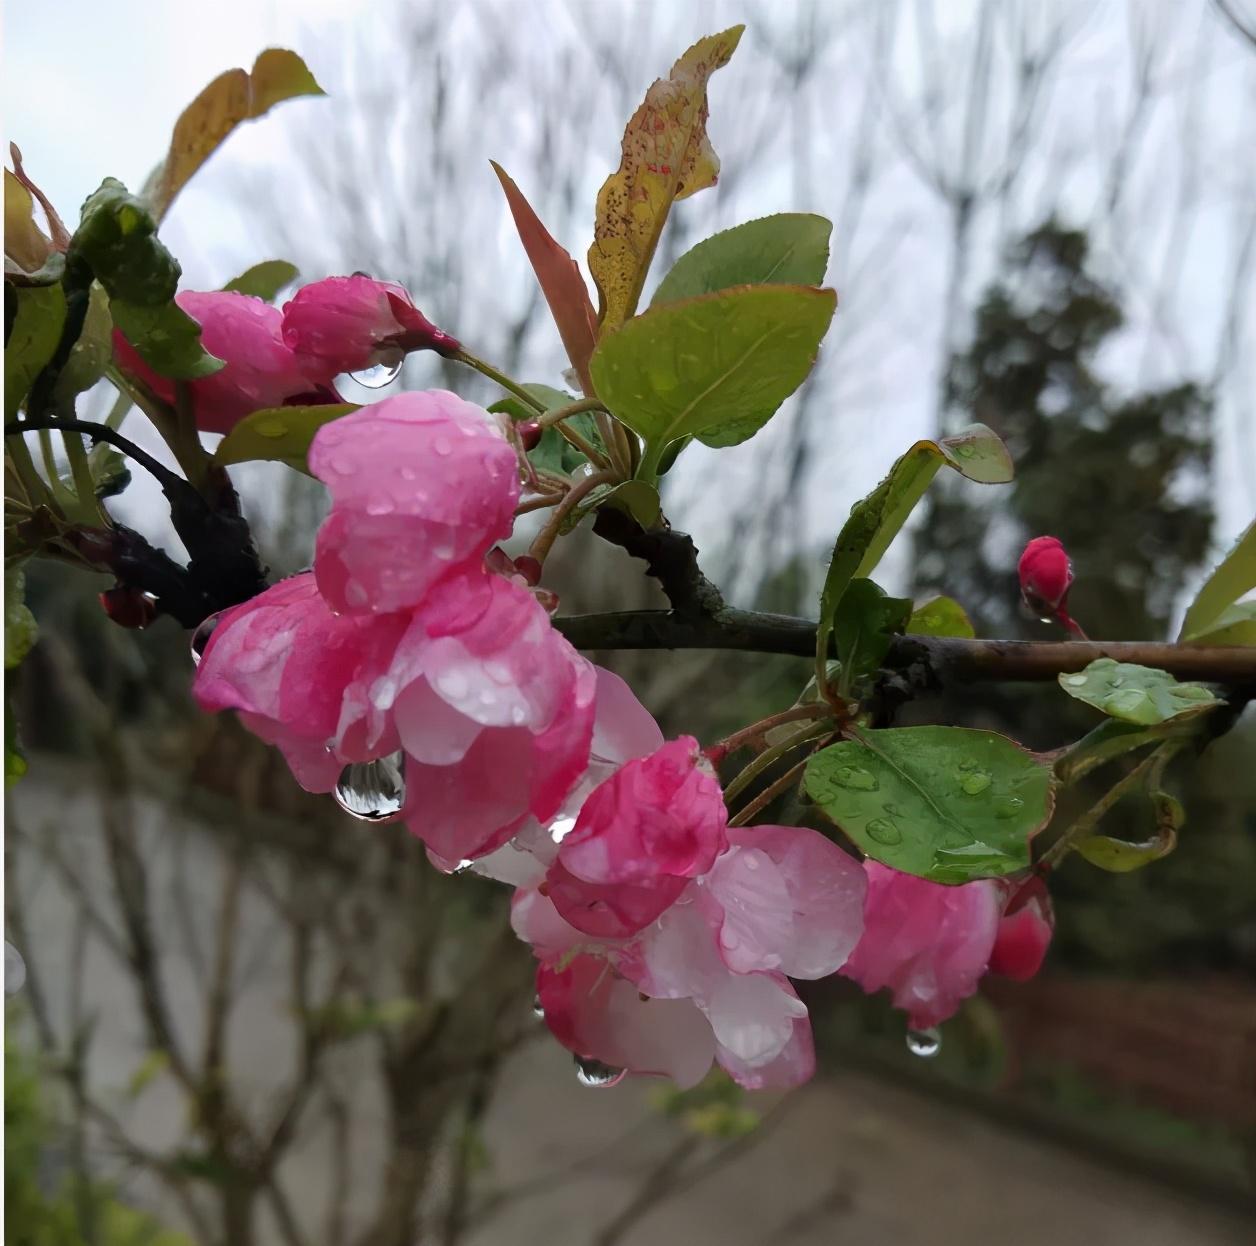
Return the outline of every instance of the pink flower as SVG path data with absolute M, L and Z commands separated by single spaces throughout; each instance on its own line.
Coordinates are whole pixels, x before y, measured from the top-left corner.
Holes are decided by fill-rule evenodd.
M 1029 904 L 1007 918 L 1002 915 L 1008 896 L 1008 885 L 998 880 L 980 880 L 957 886 L 942 885 L 895 870 L 869 859 L 863 862 L 868 881 L 863 936 L 841 972 L 869 992 L 890 988 L 894 1005 L 908 1013 L 909 1025 L 920 1030 L 937 1025 L 954 1014 L 963 1000 L 975 992 L 981 977 L 991 968 L 1027 977 L 1037 971 L 1050 938 L 1050 922 L 1044 897 L 1031 911 Z
M 436 581 L 467 566 L 480 565 L 493 543 L 509 536 L 521 489 L 515 453 L 498 424 L 482 410 L 444 390 L 398 395 L 321 426 L 307 454 L 311 472 L 328 485 L 333 507 L 318 533 L 315 566 L 320 591 L 335 611 L 386 613 L 422 602 Z
M 301 785 L 318 792 L 335 788 L 344 766 L 403 755 L 405 795 L 399 814 L 437 857 L 455 862 L 494 851 L 530 823 L 548 824 L 588 769 L 597 676 L 550 623 L 546 610 L 522 582 L 490 573 L 483 560 L 491 540 L 507 534 L 518 489 L 513 453 L 484 413 L 443 392 L 388 399 L 321 430 L 310 455 L 315 469 L 332 481 L 333 509 L 318 537 L 315 571 L 288 579 L 220 617 L 201 658 L 193 690 L 205 710 L 238 709 L 247 727 L 282 749 Z
M 316 359 L 299 359 L 282 339 L 280 311 L 262 300 L 236 292 L 186 292 L 176 295 L 176 304 L 201 326 L 201 343 L 207 351 L 225 361 L 225 366 L 210 376 L 186 382 L 196 423 L 201 431 L 226 433 L 245 416 L 257 410 L 295 403 L 341 402 L 331 384 L 336 371 Z M 114 331 L 115 359 L 123 370 L 139 379 L 163 401 L 175 403 L 175 382 L 152 371 L 118 330 Z
M 397 361 L 405 352 L 430 349 L 447 356 L 461 349 L 458 341 L 426 320 L 401 285 L 376 281 L 361 274 L 347 277 L 330 277 L 303 287 L 283 308 L 283 339 L 299 357 L 335 374 L 361 371 L 376 364 Z
M 1014 896 L 1000 921 L 990 959 L 989 971 L 1019 981 L 1026 981 L 1036 975 L 1046 956 L 1054 932 L 1054 916 L 1049 895 L 1040 879 L 1036 879 Z
M 1074 578 L 1071 562 L 1060 541 L 1051 535 L 1032 539 L 1027 544 L 1017 565 L 1022 595 L 1028 608 L 1039 618 L 1056 620 L 1068 630 L 1084 638 L 1084 632 L 1067 613 L 1067 596 Z

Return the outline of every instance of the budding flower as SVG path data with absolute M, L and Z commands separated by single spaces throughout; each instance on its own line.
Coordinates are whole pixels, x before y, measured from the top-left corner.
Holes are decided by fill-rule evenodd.
M 1056 621 L 1079 637 L 1086 638 L 1081 628 L 1067 613 L 1067 596 L 1074 577 L 1071 562 L 1061 542 L 1054 536 L 1041 536 L 1028 541 L 1017 566 L 1022 596 L 1029 609 L 1042 621 Z
M 131 629 L 145 629 L 157 618 L 156 599 L 150 594 L 120 583 L 99 594 L 100 603 L 106 615 L 116 624 Z
M 525 452 L 530 452 L 539 444 L 542 436 L 543 430 L 539 422 L 535 420 L 528 420 L 517 423 L 515 427 L 521 446 Z

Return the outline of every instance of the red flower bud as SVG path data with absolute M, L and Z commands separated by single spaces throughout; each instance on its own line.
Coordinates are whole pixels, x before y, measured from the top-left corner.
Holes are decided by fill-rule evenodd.
M 151 594 L 117 583 L 114 587 L 99 594 L 99 599 L 106 615 L 116 624 L 130 629 L 145 629 L 156 619 L 158 611 L 155 598 Z
M 1049 535 L 1029 540 L 1018 563 L 1019 580 L 1023 598 L 1029 609 L 1038 617 L 1046 621 L 1055 620 L 1071 632 L 1084 638 L 1081 628 L 1067 613 L 1067 596 L 1074 577 L 1071 562 L 1059 539 Z
M 515 427 L 521 445 L 525 452 L 530 452 L 539 444 L 543 431 L 538 421 L 532 420 L 518 422 Z

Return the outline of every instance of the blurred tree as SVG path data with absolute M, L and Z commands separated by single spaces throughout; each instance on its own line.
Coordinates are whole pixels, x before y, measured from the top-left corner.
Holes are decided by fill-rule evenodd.
M 1009 249 L 1006 273 L 989 287 L 977 310 L 970 343 L 952 357 L 945 379 L 947 431 L 976 419 L 1005 438 L 1017 465 L 1017 479 L 992 510 L 981 495 L 940 482 L 916 539 L 916 589 L 953 595 L 966 607 L 980 635 L 1046 639 L 1051 630 L 1019 613 L 1016 559 L 1028 537 L 1058 535 L 1074 560 L 1077 579 L 1069 609 L 1096 640 L 1166 637 L 1180 586 L 1208 556 L 1211 524 L 1212 397 L 1192 381 L 1128 396 L 1103 380 L 1097 362 L 1124 320 L 1117 294 L 1091 275 L 1086 234 L 1050 220 Z M 1081 964 L 1166 969 L 1175 964 L 1218 969 L 1250 955 L 1252 930 L 1242 920 L 1256 908 L 1256 841 L 1251 836 L 1256 789 L 1227 759 L 1244 740 L 1225 741 L 1183 784 L 1192 819 L 1174 856 L 1131 874 L 1114 877 L 1072 858 L 1053 889 L 1060 910 L 1058 956 Z M 984 690 L 979 705 L 961 693 L 948 692 L 941 717 L 993 727 L 1038 748 L 1055 748 L 1094 725 L 1094 715 L 1053 687 Z M 1108 815 L 1105 832 L 1132 840 L 1147 839 L 1152 822 L 1146 800 L 1130 799 Z

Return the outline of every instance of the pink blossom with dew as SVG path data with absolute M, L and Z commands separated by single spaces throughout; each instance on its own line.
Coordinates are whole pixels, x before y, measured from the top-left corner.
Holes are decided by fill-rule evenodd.
M 979 880 L 957 886 L 940 885 L 869 860 L 863 862 L 868 884 L 863 936 L 841 971 L 869 992 L 890 989 L 894 1005 L 907 1013 L 910 1027 L 921 1031 L 937 1025 L 954 1014 L 964 999 L 974 994 L 982 975 L 1001 963 L 1026 977 L 1037 971 L 1050 938 L 1049 908 L 1038 904 L 1005 918 L 1003 913 L 1010 888 L 999 880 Z M 995 948 L 1001 944 L 1002 950 L 996 959 Z
M 458 341 L 432 324 L 415 306 L 408 292 L 399 284 L 377 281 L 363 275 L 331 277 L 306 285 L 282 308 L 282 339 L 301 360 L 332 374 L 361 372 L 379 364 L 392 364 L 411 351 L 430 349 L 447 356 L 461 349 Z
M 261 299 L 235 292 L 186 292 L 176 295 L 176 304 L 201 326 L 201 343 L 207 351 L 224 361 L 224 367 L 211 375 L 185 383 L 196 425 L 203 432 L 227 433 L 244 417 L 257 410 L 294 404 L 337 403 L 343 401 L 331 385 L 336 370 L 316 358 L 299 358 L 283 340 L 281 312 Z M 114 355 L 120 367 L 169 405 L 176 401 L 176 382 L 152 371 L 118 329 L 114 331 Z
M 520 491 L 516 454 L 498 424 L 485 411 L 444 390 L 401 394 L 325 424 L 317 432 L 308 451 L 309 470 L 326 484 L 332 499 L 331 512 L 318 531 L 315 566 L 320 591 L 336 611 L 385 613 L 420 604 L 437 581 L 471 565 L 479 569 L 493 544 L 509 536 Z

